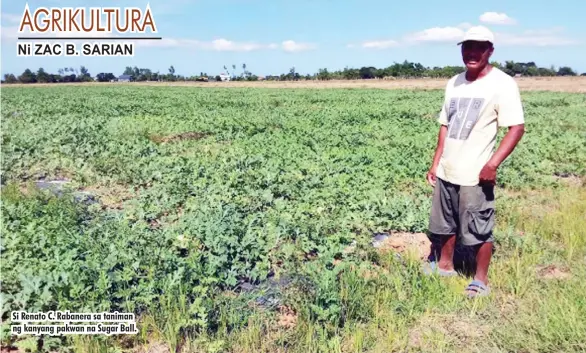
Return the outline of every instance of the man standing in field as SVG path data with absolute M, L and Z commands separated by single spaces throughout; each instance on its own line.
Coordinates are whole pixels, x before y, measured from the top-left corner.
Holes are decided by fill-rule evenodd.
M 439 261 L 430 263 L 431 269 L 443 276 L 455 275 L 453 259 L 456 239 L 466 246 L 472 246 L 477 249 L 475 278 L 466 289 L 468 296 L 489 295 L 488 271 L 493 249 L 494 205 L 494 189 L 498 168 L 514 149 L 524 133 L 524 114 L 518 86 L 514 79 L 488 62 L 494 50 L 494 36 L 487 28 L 480 26 L 469 29 L 460 43 L 462 58 L 467 70 L 451 78 L 446 86 L 444 103 L 439 116 L 440 127 L 437 145 L 432 165 L 427 175 L 427 180 L 434 188 L 429 230 L 439 241 Z M 507 134 L 494 153 L 498 127 L 508 127 Z

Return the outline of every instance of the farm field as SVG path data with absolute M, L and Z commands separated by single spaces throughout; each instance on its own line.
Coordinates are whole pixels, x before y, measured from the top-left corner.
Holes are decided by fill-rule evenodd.
M 95 82 L 89 83 L 62 83 L 58 85 L 79 85 L 85 86 L 90 85 L 106 86 L 115 85 L 127 85 L 134 86 L 138 85 L 155 86 L 178 86 L 224 88 L 224 87 L 243 88 L 292 88 L 297 89 L 306 88 L 315 89 L 348 88 L 353 89 L 360 88 L 383 89 L 445 89 L 446 79 L 419 78 L 417 79 L 385 79 L 359 80 L 293 81 L 242 81 L 220 82 L 162 82 L 102 83 Z M 558 76 L 554 77 L 524 77 L 516 78 L 521 91 L 545 91 L 579 93 L 586 93 L 586 76 Z M 14 84 L 10 86 L 40 86 L 53 86 L 54 84 Z
M 424 179 L 432 159 L 438 130 L 436 117 L 442 103 L 443 90 L 406 90 L 231 87 L 91 85 L 3 86 L 1 95 L 2 181 L 2 346 L 45 351 L 110 352 L 453 352 L 578 352 L 586 350 L 586 285 L 586 97 L 583 93 L 523 91 L 527 129 L 519 146 L 499 170 L 497 192 L 497 247 L 490 273 L 491 297 L 470 301 L 462 293 L 470 278 L 432 278 L 421 274 L 421 239 L 425 238 L 432 190 Z M 11 311 L 134 312 L 138 317 L 139 335 L 42 337 L 9 335 Z M 372 247 L 372 237 L 378 233 L 391 234 L 383 247 Z M 59 195 L 40 188 L 54 181 L 64 186 Z

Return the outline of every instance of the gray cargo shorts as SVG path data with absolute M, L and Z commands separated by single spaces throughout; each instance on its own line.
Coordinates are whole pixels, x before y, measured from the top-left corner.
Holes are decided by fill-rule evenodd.
M 432 235 L 450 235 L 455 234 L 460 243 L 466 246 L 471 246 L 494 241 L 493 234 L 495 207 L 494 186 L 490 185 L 462 186 L 456 185 L 436 177 L 436 184 L 433 195 L 429 230 Z

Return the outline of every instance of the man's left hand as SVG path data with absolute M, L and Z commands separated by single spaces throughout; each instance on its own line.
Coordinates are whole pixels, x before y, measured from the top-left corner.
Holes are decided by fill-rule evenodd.
M 486 184 L 495 185 L 496 183 L 496 176 L 497 168 L 488 164 L 484 166 L 480 172 L 479 177 L 479 183 L 482 184 Z

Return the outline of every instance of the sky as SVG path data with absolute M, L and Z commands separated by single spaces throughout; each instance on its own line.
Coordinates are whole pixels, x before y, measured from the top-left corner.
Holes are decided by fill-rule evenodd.
M 530 5 L 519 0 L 492 0 L 483 2 L 422 0 L 417 1 L 359 0 L 147 0 L 34 0 L 24 1 L 2 1 L 1 16 L 1 74 L 12 73 L 18 76 L 27 68 L 36 71 L 40 67 L 54 74 L 60 68 L 85 66 L 93 77 L 102 71 L 121 75 L 127 65 L 166 73 L 172 64 L 176 74 L 191 76 L 204 72 L 212 76 L 224 72 L 223 66 L 237 65 L 236 74 L 240 74 L 244 62 L 248 71 L 261 76 L 287 73 L 292 66 L 299 74 L 316 73 L 321 67 L 330 70 L 367 66 L 384 67 L 407 60 L 428 66 L 463 65 L 457 43 L 469 26 L 484 25 L 495 33 L 495 49 L 492 60 L 502 62 L 509 60 L 525 62 L 533 61 L 540 67 L 569 66 L 579 73 L 586 72 L 586 24 L 583 17 L 586 12 L 586 0 L 533 0 Z M 17 57 L 16 53 L 19 24 L 27 2 L 31 12 L 40 7 L 122 7 L 133 6 L 145 9 L 149 4 L 161 40 L 136 42 L 134 57 Z

